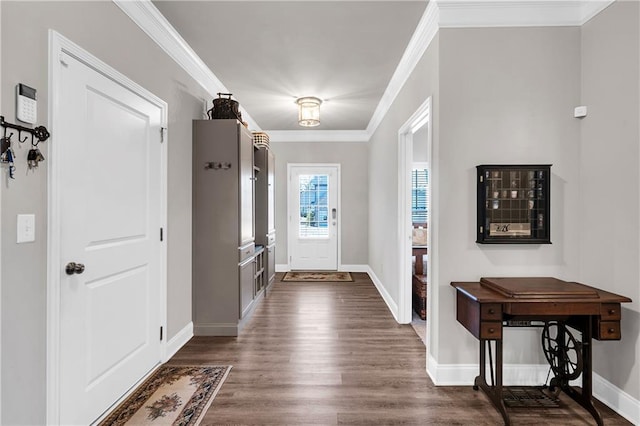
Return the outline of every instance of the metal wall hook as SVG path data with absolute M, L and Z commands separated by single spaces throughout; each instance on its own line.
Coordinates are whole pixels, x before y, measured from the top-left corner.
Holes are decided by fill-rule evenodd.
M 205 170 L 218 170 L 222 169 L 223 170 L 227 170 L 231 168 L 232 167 L 231 163 L 227 162 L 205 162 L 204 166 Z
M 4 129 L 4 134 L 6 138 L 7 129 L 10 128 L 18 131 L 18 142 L 23 143 L 29 138 L 26 135 L 23 139 L 21 135 L 23 131 L 36 137 L 40 143 L 46 140 L 50 137 L 50 133 L 48 131 L 45 126 L 39 126 L 33 129 L 12 123 L 6 122 L 4 116 L 0 116 L 0 124 Z

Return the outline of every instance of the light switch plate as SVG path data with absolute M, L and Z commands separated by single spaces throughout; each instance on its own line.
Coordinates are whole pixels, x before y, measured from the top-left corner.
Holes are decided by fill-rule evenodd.
M 22 243 L 31 242 L 35 241 L 35 214 L 18 214 L 17 217 L 17 243 Z

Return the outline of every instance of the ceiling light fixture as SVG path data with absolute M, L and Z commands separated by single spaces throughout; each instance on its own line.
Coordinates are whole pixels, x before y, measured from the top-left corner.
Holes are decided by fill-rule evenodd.
M 316 97 L 303 97 L 296 99 L 296 103 L 299 107 L 298 122 L 300 126 L 307 127 L 314 127 L 320 125 L 320 105 L 322 104 L 322 100 Z

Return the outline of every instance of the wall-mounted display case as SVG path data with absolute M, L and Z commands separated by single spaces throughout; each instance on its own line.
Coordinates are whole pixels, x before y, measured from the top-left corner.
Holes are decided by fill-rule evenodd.
M 518 243 L 543 244 L 550 244 L 550 165 L 478 165 L 477 170 L 477 243 L 488 244 Z

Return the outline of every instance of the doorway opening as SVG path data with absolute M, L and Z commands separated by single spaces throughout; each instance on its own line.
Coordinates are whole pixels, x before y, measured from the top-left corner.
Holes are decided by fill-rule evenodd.
M 430 348 L 431 326 L 429 319 L 434 317 L 432 310 L 432 289 L 430 284 L 434 281 L 434 261 L 435 249 L 432 236 L 434 227 L 434 218 L 431 207 L 431 190 L 434 178 L 432 160 L 431 98 L 428 98 L 399 130 L 398 199 L 398 229 L 400 253 L 399 267 L 399 322 L 413 324 L 426 347 Z

